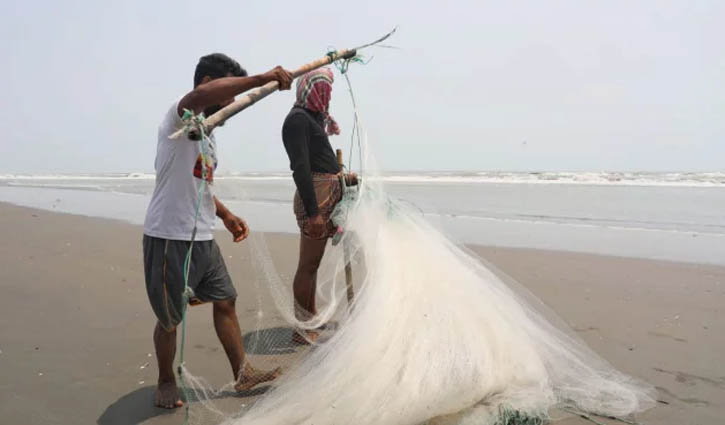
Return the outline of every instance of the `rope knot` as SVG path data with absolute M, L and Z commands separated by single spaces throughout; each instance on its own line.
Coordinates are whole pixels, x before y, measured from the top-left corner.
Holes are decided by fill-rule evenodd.
M 363 65 L 367 65 L 372 59 L 372 57 L 366 61 L 362 55 L 357 54 L 352 57 L 344 59 L 338 57 L 337 52 L 333 47 L 330 47 L 330 51 L 328 51 L 327 55 L 330 59 L 331 63 L 336 67 L 341 74 L 345 74 L 348 70 L 350 63 L 357 63 Z
M 192 111 L 184 108 L 184 113 L 181 118 L 184 125 L 182 129 L 170 137 L 173 139 L 177 139 L 182 134 L 186 134 L 189 139 L 196 141 L 202 140 L 206 134 L 206 128 L 204 124 L 205 116 L 203 114 L 196 114 Z
M 183 294 L 184 304 L 188 303 L 190 299 L 192 299 L 195 295 L 194 291 L 189 286 L 185 286 L 185 288 Z

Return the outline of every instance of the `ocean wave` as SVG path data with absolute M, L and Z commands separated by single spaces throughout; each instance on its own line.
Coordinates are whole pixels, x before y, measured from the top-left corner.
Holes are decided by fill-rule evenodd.
M 79 190 L 86 190 L 103 191 L 106 189 L 100 185 L 93 184 L 71 183 L 65 183 L 61 182 L 55 183 L 41 183 L 34 181 L 13 181 L 5 183 L 8 186 L 21 188 L 25 187 L 32 188 L 64 189 Z
M 672 186 L 695 187 L 725 187 L 725 172 L 684 173 L 616 172 L 472 172 L 468 173 L 432 173 L 410 174 L 396 174 L 384 176 L 384 180 L 391 182 L 412 183 L 485 183 L 510 184 L 565 184 L 639 186 Z
M 0 180 L 10 181 L 15 180 L 126 180 L 151 179 L 155 179 L 155 173 L 131 172 L 133 173 L 110 173 L 88 174 L 0 174 Z
M 665 173 L 645 172 L 513 172 L 491 171 L 475 171 L 471 172 L 420 172 L 408 173 L 402 172 L 390 173 L 368 178 L 394 183 L 455 183 L 470 184 L 483 183 L 506 184 L 566 184 L 589 185 L 650 186 L 709 187 L 725 187 L 725 172 L 669 172 Z M 35 180 L 57 181 L 62 180 L 70 181 L 85 180 L 154 180 L 155 173 L 131 172 L 132 173 L 80 174 L 0 174 L 0 181 L 8 182 L 12 181 Z M 234 181 L 291 181 L 291 175 L 287 172 L 258 172 L 254 173 L 229 172 L 217 174 L 216 179 Z

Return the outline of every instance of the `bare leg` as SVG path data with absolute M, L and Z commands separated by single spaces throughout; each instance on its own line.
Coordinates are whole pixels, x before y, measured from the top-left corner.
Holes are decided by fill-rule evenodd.
M 315 302 L 316 294 L 317 272 L 325 251 L 327 239 L 317 240 L 301 235 L 300 240 L 300 255 L 298 265 L 293 284 L 293 290 L 295 301 L 295 314 L 298 320 L 308 320 L 317 314 Z M 307 331 L 307 339 L 313 340 L 317 337 L 317 333 L 312 331 Z M 295 342 L 306 342 L 304 337 L 295 334 L 294 337 Z
M 219 301 L 213 302 L 213 317 L 215 330 L 229 360 L 235 380 L 238 378 L 245 358 L 245 354 L 242 340 L 241 331 L 236 314 L 235 305 L 235 299 Z
M 300 255 L 298 265 L 293 284 L 293 288 L 296 305 L 297 306 L 296 313 L 297 318 L 305 321 L 316 314 L 315 300 L 317 272 L 325 251 L 327 239 L 317 240 L 301 235 L 300 242 Z
M 153 337 L 157 360 L 159 373 L 157 390 L 155 394 L 155 406 L 170 409 L 181 407 L 183 403 L 180 398 L 173 369 L 173 365 L 176 349 L 176 329 L 169 331 L 165 330 L 158 321 L 154 330 Z
M 269 371 L 264 371 L 258 370 L 245 363 L 245 353 L 242 340 L 241 331 L 235 309 L 235 299 L 214 302 L 213 307 L 213 314 L 215 330 L 229 360 L 236 384 L 235 388 L 240 391 L 248 389 L 260 383 L 272 380 L 279 376 L 280 370 L 279 368 Z

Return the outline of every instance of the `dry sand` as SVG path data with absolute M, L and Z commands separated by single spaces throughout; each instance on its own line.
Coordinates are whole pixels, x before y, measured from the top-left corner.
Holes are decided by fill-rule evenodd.
M 121 222 L 34 210 L 0 203 L 0 289 L 0 424 L 182 424 L 183 411 L 170 412 L 152 407 L 151 401 L 156 374 L 151 335 L 154 319 L 146 298 L 141 258 L 141 228 Z M 566 320 L 590 346 L 617 367 L 658 387 L 660 404 L 638 418 L 642 424 L 704 425 L 725 423 L 725 320 L 725 268 L 710 266 L 533 250 L 471 247 L 475 251 L 523 284 Z M 187 361 L 194 371 L 219 386 L 232 376 L 213 329 L 210 305 L 191 309 Z M 240 295 L 237 311 L 245 331 L 255 328 L 259 292 L 262 304 L 270 301 L 255 285 L 261 281 L 253 275 L 247 243 L 233 245 L 225 233 L 217 237 Z M 296 237 L 269 233 L 265 237 L 281 272 L 293 273 L 297 250 Z M 257 347 L 251 359 L 259 364 L 274 365 L 286 356 L 272 356 Z M 590 423 L 576 417 L 559 422 L 568 425 Z M 242 404 L 249 400 L 229 395 L 227 403 Z

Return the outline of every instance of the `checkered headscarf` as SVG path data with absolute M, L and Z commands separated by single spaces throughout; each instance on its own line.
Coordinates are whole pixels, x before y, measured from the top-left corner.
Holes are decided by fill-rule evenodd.
M 302 107 L 309 110 L 321 113 L 324 117 L 327 135 L 336 135 L 341 133 L 338 125 L 334 119 L 328 114 L 329 104 L 331 97 L 332 85 L 334 81 L 333 74 L 331 70 L 327 68 L 321 68 L 303 75 L 297 82 L 295 106 Z

